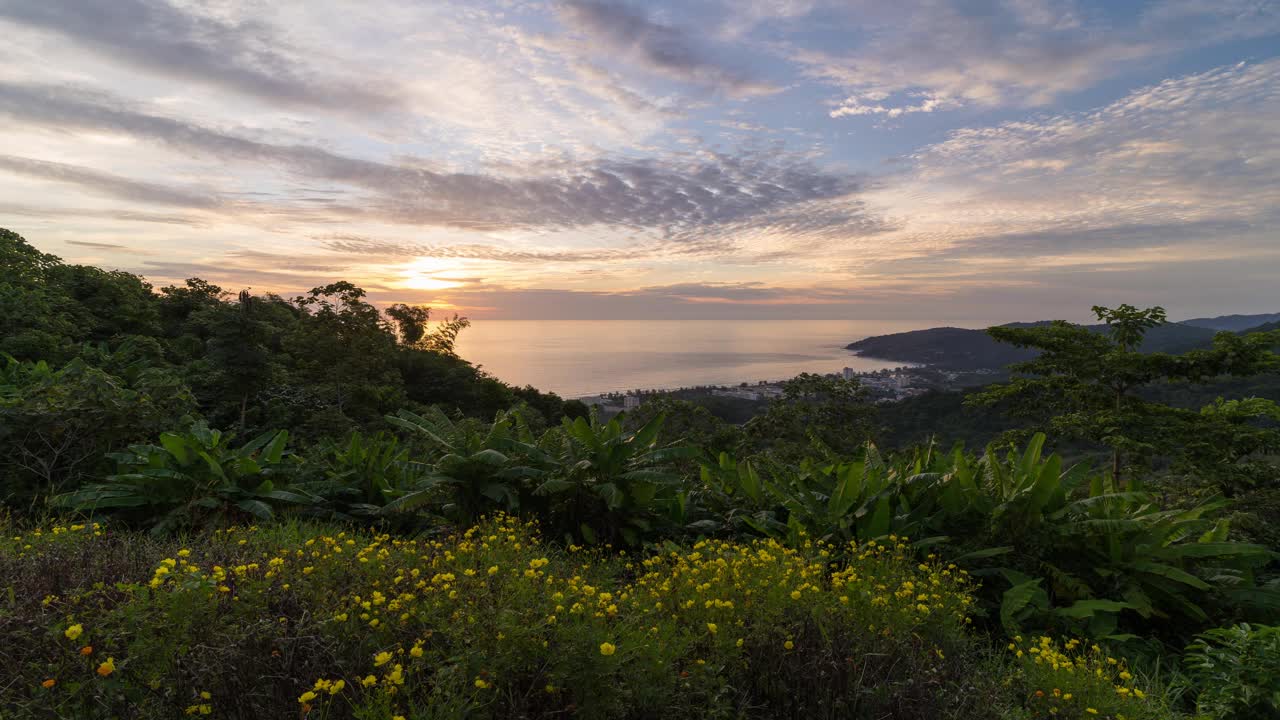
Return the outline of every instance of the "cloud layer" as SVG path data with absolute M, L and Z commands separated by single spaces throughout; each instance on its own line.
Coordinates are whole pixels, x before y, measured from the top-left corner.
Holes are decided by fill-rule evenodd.
M 344 276 L 365 284 L 380 301 L 419 301 L 488 316 L 848 317 L 965 316 L 975 323 L 1024 317 L 1026 308 L 1156 301 L 1191 314 L 1274 309 L 1277 285 L 1255 280 L 1280 271 L 1280 4 L 1271 0 L 1157 0 L 1129 5 L 1049 0 L 771 0 L 668 2 L 609 0 L 264 3 L 259 0 L 121 0 L 107 6 L 82 0 L 0 1 L 0 223 L 71 259 L 142 271 L 161 283 L 200 273 L 222 283 L 293 292 Z

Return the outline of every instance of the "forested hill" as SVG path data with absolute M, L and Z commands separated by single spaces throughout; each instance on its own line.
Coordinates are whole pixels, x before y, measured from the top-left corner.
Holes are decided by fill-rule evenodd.
M 335 282 L 294 298 L 229 292 L 198 278 L 156 291 L 142 276 L 66 263 L 33 247 L 17 234 L 0 228 L 0 451 L 0 496 L 50 484 L 52 479 L 100 475 L 109 466 L 102 454 L 202 419 L 245 437 L 285 426 L 296 439 L 342 437 L 354 430 L 381 431 L 389 412 L 437 405 L 454 414 L 486 418 L 522 402 L 547 421 L 586 414 L 585 406 L 530 387 L 514 389 L 454 355 L 451 342 L 467 323 L 459 318 L 429 323 L 427 308 L 395 305 L 380 311 L 366 300 L 364 290 L 348 282 Z M 40 454 L 45 446 L 61 449 L 52 460 Z
M 1257 331 L 1258 326 L 1269 325 L 1273 327 L 1280 322 L 1280 313 L 1241 315 L 1237 314 L 1220 316 L 1208 318 L 1198 318 L 1181 321 L 1181 324 L 1223 331 L 1241 332 L 1246 331 Z
M 1002 368 L 1012 363 L 1028 360 L 1035 356 L 1035 352 L 996 341 L 985 330 L 948 327 L 943 327 L 870 337 L 850 344 L 846 347 L 864 356 L 888 360 L 925 364 L 942 369 L 963 370 Z M 1142 346 L 1143 351 L 1179 353 L 1208 345 L 1218 330 L 1179 323 L 1170 323 L 1150 329 Z M 1009 327 L 1031 327 L 1042 323 L 1009 323 Z M 1106 331 L 1106 325 L 1093 325 L 1090 329 L 1100 332 Z

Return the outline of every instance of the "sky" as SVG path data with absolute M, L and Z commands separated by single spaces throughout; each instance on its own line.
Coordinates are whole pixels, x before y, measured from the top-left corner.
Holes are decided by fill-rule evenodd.
M 198 276 L 233 290 L 295 294 L 342 278 L 357 283 L 378 303 L 409 302 L 478 319 L 867 319 L 983 324 L 1043 318 L 1086 319 L 1093 304 L 1164 305 L 1173 317 L 1280 311 L 1280 0 L 1174 0 L 1083 2 L 1036 0 L 590 0 L 508 1 L 0 0 L 0 223 L 67 261 L 139 272 L 158 288 Z

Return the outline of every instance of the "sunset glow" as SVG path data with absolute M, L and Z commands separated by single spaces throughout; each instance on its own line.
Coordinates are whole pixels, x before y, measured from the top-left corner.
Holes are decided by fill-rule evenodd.
M 123 0 L 98 13 L 74 0 L 0 4 L 6 44 L 0 78 L 0 220 L 70 262 L 120 267 L 163 285 L 191 277 L 290 295 L 342 278 L 362 285 L 376 302 L 439 302 L 479 318 L 883 317 L 988 322 L 1063 315 L 1078 319 L 1092 302 L 1164 303 L 1177 315 L 1268 309 L 1277 297 L 1280 196 L 1280 9 L 1275 2 L 1160 0 L 1139 3 L 1033 2 L 952 3 L 768 2 L 627 3 L 622 0 L 507 2 L 222 3 Z

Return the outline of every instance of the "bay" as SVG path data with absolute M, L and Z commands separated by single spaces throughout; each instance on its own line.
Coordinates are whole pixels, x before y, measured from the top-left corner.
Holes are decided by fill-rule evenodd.
M 896 367 L 904 363 L 862 358 L 844 349 L 847 344 L 865 337 L 927 327 L 919 322 L 800 320 L 725 320 L 532 321 L 478 320 L 460 335 L 457 346 L 459 355 L 503 381 L 518 386 L 528 385 L 569 398 L 635 389 L 669 389 L 702 385 L 726 385 L 788 379 L 802 372 L 831 373 L 848 366 L 860 372 Z

